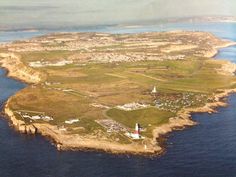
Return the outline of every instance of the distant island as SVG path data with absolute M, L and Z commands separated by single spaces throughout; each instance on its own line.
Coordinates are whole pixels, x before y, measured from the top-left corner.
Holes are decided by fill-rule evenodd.
M 161 18 L 150 20 L 144 20 L 146 21 L 139 20 L 127 22 L 119 23 L 115 23 L 107 25 L 94 25 L 96 26 L 90 25 L 86 26 L 82 25 L 83 26 L 77 25 L 73 26 L 74 31 L 81 29 L 87 29 L 85 28 L 92 29 L 97 29 L 112 28 L 116 29 L 117 27 L 128 28 L 137 28 L 143 26 L 152 25 L 159 25 L 160 27 L 164 26 L 168 24 L 177 23 L 236 23 L 236 16 L 223 16 L 217 15 L 219 16 L 198 16 L 186 17 L 182 17 L 170 18 L 172 17 L 166 18 Z M 11 26 L 7 27 L 0 24 L 0 31 L 3 32 L 20 32 L 18 31 L 24 32 L 28 32 L 30 33 L 44 31 L 54 31 L 60 29 L 59 31 L 65 31 L 69 30 L 65 27 L 61 26 L 49 26 L 33 27 L 15 26 Z
M 115 26 L 129 28 L 136 28 L 142 26 L 152 25 L 154 24 L 160 26 L 160 28 L 164 27 L 165 25 L 177 23 L 201 23 L 205 24 L 208 23 L 236 23 L 236 16 L 193 16 L 191 17 L 185 17 L 167 18 L 161 18 L 153 20 L 139 21 L 134 21 L 132 22 L 115 25 Z
M 219 48 L 236 44 L 232 42 L 219 39 L 210 33 L 201 32 L 173 31 L 171 32 L 159 32 L 131 34 L 83 33 L 56 33 L 30 39 L 0 45 L 0 65 L 9 71 L 8 75 L 28 83 L 27 87 L 10 98 L 5 105 L 5 112 L 15 129 L 22 133 L 34 134 L 39 133 L 52 139 L 59 150 L 95 149 L 115 153 L 150 154 L 158 154 L 163 153 L 162 136 L 172 131 L 197 124 L 191 118 L 190 113 L 195 112 L 214 112 L 214 107 L 226 105 L 221 99 L 230 93 L 236 91 L 236 79 L 234 75 L 236 65 L 224 60 L 215 60 L 211 58 L 217 54 Z
M 236 17 L 234 16 L 206 16 L 202 17 L 200 16 L 197 16 L 195 17 L 178 18 L 174 18 L 167 20 L 170 22 L 214 22 L 231 23 L 236 23 Z

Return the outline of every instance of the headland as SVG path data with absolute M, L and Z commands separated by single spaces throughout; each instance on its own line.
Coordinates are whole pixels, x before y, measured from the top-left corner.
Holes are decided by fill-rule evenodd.
M 18 41 L 0 46 L 0 65 L 8 70 L 8 75 L 21 80 L 29 84 L 26 88 L 20 91 L 9 99 L 5 106 L 5 112 L 12 124 L 19 132 L 32 134 L 39 133 L 52 139 L 58 149 L 63 150 L 74 149 L 93 149 L 116 153 L 149 154 L 155 155 L 163 152 L 163 148 L 159 142 L 160 135 L 164 135 L 176 129 L 181 129 L 187 126 L 192 126 L 196 124 L 191 118 L 191 112 L 214 112 L 216 107 L 227 105 L 221 100 L 229 94 L 236 91 L 235 64 L 222 60 L 216 60 L 212 58 L 220 48 L 236 44 L 234 42 L 221 40 L 209 33 L 201 32 L 173 31 L 172 32 L 129 34 L 120 35 L 101 33 L 64 33 L 52 34 L 22 41 Z M 130 136 L 133 132 L 136 123 L 140 123 L 140 139 L 135 139 Z

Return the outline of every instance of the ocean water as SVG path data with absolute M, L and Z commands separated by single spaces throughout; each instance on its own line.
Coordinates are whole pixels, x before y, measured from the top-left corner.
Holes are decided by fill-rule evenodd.
M 120 155 L 114 155 L 98 152 L 74 152 L 70 151 L 64 152 L 60 152 L 55 149 L 48 140 L 38 135 L 34 136 L 26 135 L 22 135 L 14 131 L 8 124 L 6 119 L 0 117 L 0 177 L 95 177 L 143 177 L 147 176 L 154 177 L 200 177 L 232 177 L 236 176 L 236 95 L 231 95 L 228 99 L 229 106 L 225 108 L 219 108 L 217 113 L 211 115 L 206 113 L 197 114 L 193 114 L 193 119 L 199 123 L 197 126 L 169 134 L 166 143 L 166 153 L 159 157 L 147 157 Z M 135 28 L 107 28 L 99 31 L 118 33 L 127 33 L 153 31 L 175 30 L 179 29 L 209 31 L 220 37 L 225 39 L 236 40 L 236 24 L 219 24 L 214 23 L 210 24 L 169 24 L 165 26 L 150 26 Z M 0 103 L 3 104 L 7 98 L 19 90 L 25 87 L 25 84 L 5 76 L 5 71 L 0 68 Z M 216 59 L 228 59 L 236 63 L 236 47 L 230 47 L 221 50 Z M 3 34 L 5 41 L 9 41 L 34 36 L 32 33 L 25 35 L 20 33 L 23 37 L 16 34 L 13 38 L 7 34 Z

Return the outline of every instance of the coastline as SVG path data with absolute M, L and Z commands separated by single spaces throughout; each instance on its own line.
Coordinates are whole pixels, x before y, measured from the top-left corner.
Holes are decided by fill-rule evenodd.
M 215 102 L 207 104 L 201 107 L 197 108 L 185 108 L 179 111 L 176 117 L 170 118 L 170 122 L 154 129 L 153 132 L 154 137 L 150 147 L 145 150 L 143 146 L 136 144 L 127 144 L 127 145 L 111 142 L 100 140 L 96 140 L 88 138 L 83 138 L 80 136 L 70 135 L 66 135 L 62 133 L 54 126 L 47 124 L 41 124 L 37 123 L 28 125 L 26 125 L 24 121 L 18 120 L 14 115 L 13 111 L 9 108 L 8 103 L 11 99 L 10 97 L 4 107 L 4 111 L 6 115 L 10 120 L 14 128 L 21 133 L 33 134 L 38 133 L 44 136 L 48 137 L 55 142 L 56 147 L 60 150 L 89 149 L 99 150 L 107 152 L 115 153 L 119 153 L 126 154 L 124 153 L 138 154 L 142 155 L 147 154 L 158 155 L 162 153 L 164 148 L 159 145 L 157 140 L 161 135 L 165 135 L 177 129 L 184 129 L 185 127 L 192 126 L 198 124 L 191 119 L 191 113 L 205 112 L 214 113 L 214 109 L 220 106 L 226 106 L 226 103 L 219 101 L 225 97 L 232 93 L 236 92 L 236 88 L 234 89 L 230 89 L 220 90 L 224 92 L 215 95 Z M 25 82 L 29 84 L 33 84 L 38 83 L 43 79 L 43 75 L 39 72 L 34 70 L 31 68 L 26 66 L 22 63 L 18 57 L 13 54 L 8 55 L 10 56 L 5 56 L 5 59 L 0 62 L 2 63 L 1 67 L 6 68 L 8 72 L 7 76 L 12 77 Z M 208 52 L 205 57 L 212 58 L 218 53 L 218 49 L 236 45 L 236 42 L 229 42 L 222 46 L 216 46 L 213 51 Z M 235 64 L 229 62 L 234 67 L 226 72 L 235 72 Z M 11 61 L 9 62 L 9 58 L 10 57 Z
M 236 42 L 224 40 L 222 41 L 228 42 L 223 45 L 217 46 L 215 46 L 213 51 L 209 51 L 211 52 L 205 54 L 204 57 L 211 58 L 215 59 L 213 58 L 218 54 L 220 49 L 228 47 L 235 46 L 236 44 Z
M 211 114 L 217 112 L 215 109 L 219 107 L 226 107 L 228 104 L 220 100 L 230 95 L 231 94 L 236 93 L 236 88 L 233 89 L 226 89 L 220 90 L 218 91 L 222 91 L 222 93 L 216 94 L 214 97 L 215 102 L 210 103 L 206 103 L 204 106 L 195 108 L 184 108 L 182 109 L 178 112 L 176 117 L 170 118 L 169 123 L 155 128 L 153 131 L 153 141 L 155 141 L 162 136 L 165 136 L 170 133 L 176 130 L 181 130 L 187 127 L 189 127 L 197 125 L 198 123 L 193 120 L 192 121 L 191 115 L 194 113 L 207 113 Z M 236 45 L 236 42 L 229 41 L 229 42 L 224 45 L 220 46 L 216 46 L 213 51 L 212 51 L 208 54 L 204 57 L 206 57 L 214 59 L 215 56 L 219 53 L 219 49 L 220 49 Z M 231 74 L 233 75 L 236 70 L 236 64 L 232 63 L 233 62 L 228 61 L 225 67 L 222 68 L 225 73 Z
M 164 135 L 168 134 L 177 129 L 183 129 L 186 127 L 197 125 L 197 122 L 193 121 L 191 118 L 191 114 L 196 113 L 207 113 L 211 114 L 216 112 L 216 110 L 215 109 L 219 107 L 226 107 L 227 105 L 228 104 L 220 100 L 228 96 L 233 93 L 236 93 L 236 88 L 233 89 L 230 89 L 220 90 L 224 92 L 215 95 L 214 98 L 215 102 L 210 103 L 206 103 L 204 106 L 195 108 L 185 108 L 179 111 L 176 117 L 170 118 L 170 120 L 168 124 L 165 124 L 161 126 L 154 129 L 153 132 L 154 139 L 157 139 Z
M 26 66 L 23 62 L 20 61 L 20 58 L 13 53 L 0 53 L 0 57 L 5 58 L 1 60 L 0 59 L 0 63 L 1 67 L 6 69 L 7 71 L 7 77 L 11 77 L 21 81 L 28 84 L 36 84 L 40 82 L 43 78 L 44 76 L 39 72 L 31 68 Z
M 44 123 L 44 124 L 37 123 L 28 125 L 23 121 L 17 119 L 14 114 L 12 110 L 9 108 L 8 103 L 11 100 L 9 99 L 5 105 L 4 108 L 4 112 L 6 116 L 10 121 L 13 128 L 17 131 L 24 134 L 36 134 L 36 133 L 40 134 L 45 137 L 49 137 L 49 138 L 54 144 L 58 150 L 96 150 L 117 154 L 126 154 L 124 153 L 133 154 L 145 154 L 143 155 L 160 154 L 163 150 L 163 149 L 155 144 L 153 144 L 146 149 L 141 145 L 137 143 L 127 144 L 122 144 L 111 142 L 101 140 L 97 140 L 90 138 L 85 138 L 78 135 L 68 135 L 64 134 L 55 126 Z

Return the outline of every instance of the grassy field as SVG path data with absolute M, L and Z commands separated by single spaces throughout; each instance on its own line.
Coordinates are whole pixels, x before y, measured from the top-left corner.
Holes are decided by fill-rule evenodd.
M 165 123 L 168 123 L 169 118 L 175 116 L 175 114 L 168 111 L 160 110 L 153 107 L 150 107 L 150 108 L 134 110 L 132 111 L 127 111 L 121 110 L 114 108 L 107 111 L 107 115 L 114 120 L 123 124 L 132 129 L 134 129 L 135 122 L 136 123 L 140 123 L 143 127 L 147 129 L 143 135 L 151 138 L 152 136 L 152 132 L 153 128 Z

